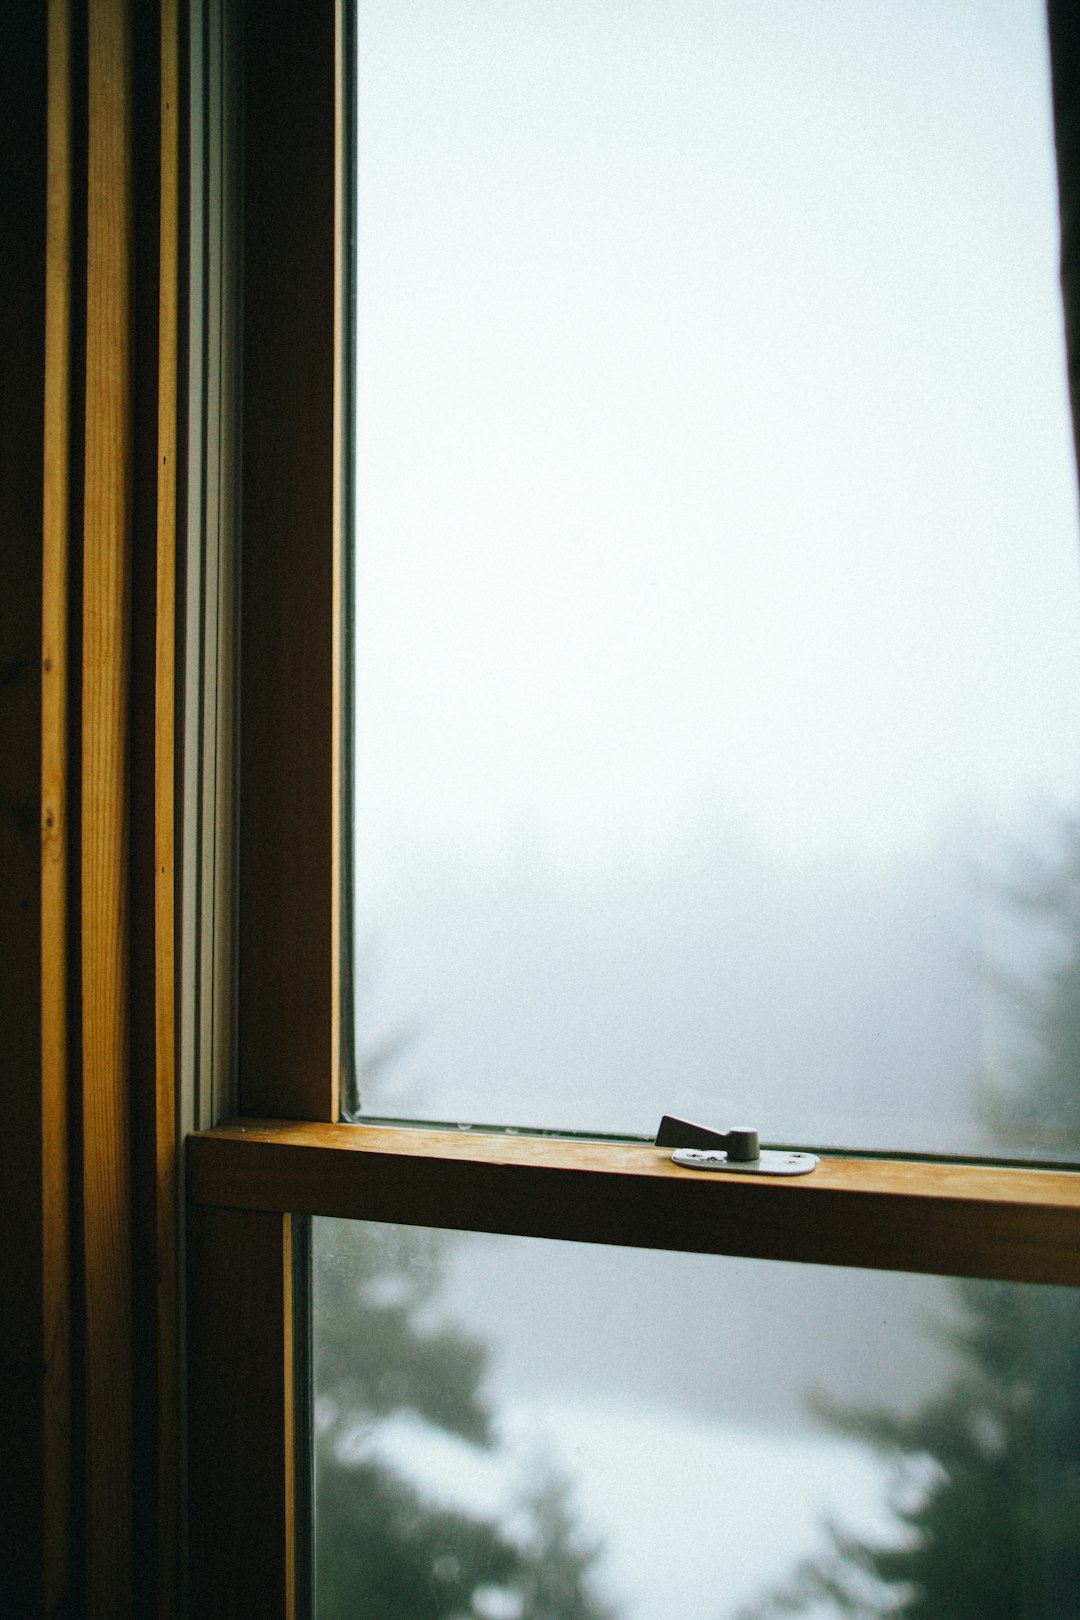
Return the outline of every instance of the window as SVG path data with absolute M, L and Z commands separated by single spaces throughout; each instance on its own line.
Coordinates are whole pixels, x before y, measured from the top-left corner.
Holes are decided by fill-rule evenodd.
M 639 1247 L 1030 1282 L 1080 1283 L 1080 1187 L 1071 1172 L 914 1160 L 830 1159 L 806 1182 L 694 1177 L 645 1144 L 335 1124 L 334 1084 L 342 1047 L 340 975 L 343 958 L 335 825 L 342 801 L 341 652 L 334 599 L 340 592 L 344 312 L 341 143 L 345 16 L 339 7 L 280 3 L 247 19 L 243 50 L 244 186 L 240 824 L 239 1119 L 193 1137 L 188 1145 L 193 1589 L 195 1613 L 213 1614 L 223 1591 L 237 1616 L 302 1613 L 305 1528 L 296 1484 L 304 1414 L 296 1399 L 296 1373 L 305 1355 L 302 1282 L 305 1216 L 339 1216 Z

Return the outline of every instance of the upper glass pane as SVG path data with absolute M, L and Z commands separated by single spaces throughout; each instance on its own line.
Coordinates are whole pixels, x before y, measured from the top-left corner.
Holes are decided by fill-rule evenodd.
M 1080 981 L 1080 656 L 1076 497 L 1057 272 L 1058 233 L 1045 26 L 1037 0 L 621 0 L 367 0 L 358 8 L 357 569 L 357 1014 L 362 1104 L 371 1113 L 650 1133 L 664 1109 L 723 1125 L 744 1117 L 768 1140 L 1055 1157 L 1080 1143 L 1073 979 Z

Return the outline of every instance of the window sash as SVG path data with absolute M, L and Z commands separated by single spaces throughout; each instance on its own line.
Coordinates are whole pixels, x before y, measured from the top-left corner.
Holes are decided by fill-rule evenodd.
M 342 964 L 339 859 L 345 757 L 339 708 L 342 554 L 344 230 L 342 189 L 344 0 L 277 0 L 248 17 L 244 55 L 242 507 L 239 1032 L 240 1108 L 248 1118 L 189 1137 L 187 1221 L 191 1597 L 194 1616 L 218 1614 L 224 1591 L 236 1617 L 303 1614 L 297 1578 L 296 1344 L 305 1327 L 294 1298 L 293 1255 L 298 1220 L 317 1214 L 831 1264 L 1080 1285 L 1080 1172 L 829 1157 L 810 1178 L 787 1181 L 702 1176 L 673 1167 L 667 1152 L 641 1144 L 335 1124 Z M 1069 148 L 1078 52 L 1066 40 L 1055 58 L 1054 93 L 1061 155 Z M 1071 182 L 1063 169 L 1066 257 L 1071 253 Z

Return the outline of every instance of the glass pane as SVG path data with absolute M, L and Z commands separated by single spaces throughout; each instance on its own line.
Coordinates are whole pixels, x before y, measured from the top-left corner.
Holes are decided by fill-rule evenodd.
M 1059 1620 L 1075 1614 L 1080 1586 L 1080 1294 L 1072 1290 L 971 1283 L 325 1221 L 315 1223 L 315 1284 L 317 1617 L 331 1620 L 764 1620 L 784 1614 Z
M 1080 1144 L 1073 1038 L 1059 985 L 1078 953 L 1080 663 L 1076 493 L 1065 382 L 1046 42 L 1040 1 L 614 0 L 366 0 L 358 9 L 358 1022 L 362 1102 L 367 1112 L 651 1133 L 662 1111 L 756 1124 L 766 1140 L 1055 1156 Z

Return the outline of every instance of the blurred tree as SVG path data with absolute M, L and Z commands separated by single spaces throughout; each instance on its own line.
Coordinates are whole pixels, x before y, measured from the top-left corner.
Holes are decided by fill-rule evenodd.
M 939 1394 L 908 1416 L 817 1399 L 812 1404 L 829 1427 L 870 1445 L 895 1463 L 892 1500 L 898 1531 L 888 1542 L 865 1541 L 829 1524 L 827 1551 L 802 1563 L 785 1584 L 761 1603 L 741 1610 L 735 1620 L 764 1620 L 782 1614 L 848 1615 L 867 1620 L 1076 1620 L 1080 1613 L 1080 1289 L 965 1281 L 955 1284 L 959 1324 L 940 1330 L 956 1351 L 956 1372 Z M 1009 894 L 1009 902 L 1041 916 L 1055 936 L 1054 962 L 1034 986 L 1009 988 L 1027 1018 L 1032 1044 L 1017 1084 L 993 1098 L 992 1121 L 999 1138 L 1029 1142 L 1051 1127 L 1058 1142 L 1077 1142 L 1080 1129 L 1080 821 L 1064 828 L 1063 855 L 1050 867 L 1031 868 Z
M 589 1589 L 589 1572 L 599 1552 L 598 1545 L 582 1541 L 573 1521 L 571 1488 L 565 1477 L 548 1465 L 539 1464 L 535 1481 L 525 1498 L 525 1506 L 531 1524 L 528 1561 L 519 1589 L 523 1600 L 522 1615 L 531 1620 L 595 1620 L 600 1615 L 614 1617 L 611 1608 L 598 1609 Z
M 480 1392 L 486 1359 L 485 1348 L 458 1328 L 433 1323 L 433 1310 L 440 1281 L 444 1234 L 341 1221 L 323 1221 L 315 1249 L 316 1357 L 316 1572 L 318 1620 L 614 1620 L 612 1612 L 590 1590 L 590 1573 L 598 1550 L 581 1542 L 575 1530 L 567 1481 L 542 1467 L 523 1504 L 521 1530 L 513 1535 L 492 1520 L 433 1504 L 372 1444 L 379 1422 L 395 1413 L 411 1413 L 436 1430 L 483 1449 L 493 1447 L 492 1416 Z

